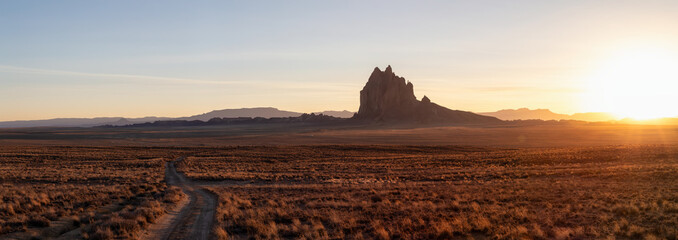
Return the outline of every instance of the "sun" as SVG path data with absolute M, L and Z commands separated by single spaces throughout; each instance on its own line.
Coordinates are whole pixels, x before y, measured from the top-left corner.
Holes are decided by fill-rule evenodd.
M 591 111 L 609 112 L 620 118 L 649 119 L 678 116 L 678 57 L 678 53 L 670 50 L 656 47 L 635 47 L 622 50 L 606 59 L 586 81 L 588 86 L 584 104 Z

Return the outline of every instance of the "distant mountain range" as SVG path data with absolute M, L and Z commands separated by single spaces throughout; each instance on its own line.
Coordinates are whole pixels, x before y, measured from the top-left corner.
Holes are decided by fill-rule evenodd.
M 217 110 L 202 114 L 188 117 L 178 118 L 176 120 L 196 120 L 207 121 L 215 117 L 222 118 L 253 117 L 252 118 L 258 117 L 269 118 L 300 117 L 303 113 L 280 110 L 272 107 L 260 107 L 258 108 L 251 108 L 229 109 Z M 316 114 L 321 114 L 341 118 L 349 118 L 353 116 L 354 112 L 343 110 L 345 111 L 333 111 L 313 112 Z
M 228 118 L 249 117 L 253 118 L 258 117 L 267 118 L 300 117 L 303 113 L 280 110 L 272 107 L 260 107 L 258 108 L 251 108 L 229 109 L 217 110 L 202 114 L 186 117 L 173 118 L 165 117 L 154 117 L 134 118 L 112 117 L 84 118 L 61 118 L 42 120 L 8 121 L 4 122 L 0 122 L 0 128 L 13 128 L 36 127 L 89 127 L 105 125 L 118 126 L 168 120 L 196 120 L 207 121 L 213 118 Z M 321 114 L 341 118 L 351 118 L 355 112 L 345 111 L 333 111 L 313 112 L 316 114 Z
M 531 120 L 535 119 L 540 120 L 576 120 L 593 122 L 610 121 L 620 120 L 611 114 L 602 112 L 575 113 L 571 115 L 555 113 L 547 109 L 536 109 L 532 110 L 527 108 L 521 108 L 519 109 L 506 109 L 494 112 L 477 113 L 481 115 L 497 117 L 502 120 Z
M 0 128 L 50 127 L 90 127 L 106 125 L 117 126 L 172 120 L 185 120 L 190 121 L 194 120 L 207 121 L 213 118 L 235 118 L 244 117 L 255 118 L 259 117 L 264 118 L 276 118 L 299 117 L 304 113 L 280 110 L 272 107 L 259 107 L 257 108 L 223 109 L 188 117 L 171 118 L 167 117 L 152 117 L 134 118 L 112 117 L 84 118 L 61 118 L 42 120 L 34 120 L 10 121 L 0 122 Z M 678 125 L 678 118 L 667 118 L 648 120 L 620 119 L 614 117 L 612 114 L 600 112 L 576 113 L 571 115 L 555 113 L 547 109 L 535 109 L 522 108 L 518 109 L 506 109 L 494 112 L 489 112 L 477 113 L 481 115 L 495 117 L 502 120 L 573 120 L 593 122 L 606 122 L 610 121 L 625 124 Z M 341 118 L 352 118 L 355 112 L 345 111 L 333 111 L 313 112 L 319 114 Z
M 251 117 L 253 118 L 256 117 L 270 118 L 275 117 L 297 117 L 303 114 L 302 113 L 280 110 L 276 108 L 268 107 L 262 107 L 258 108 L 251 108 L 229 109 L 217 110 L 202 114 L 192 116 L 188 117 L 179 118 L 176 120 L 196 120 L 207 121 L 215 117 L 224 118 Z
M 90 127 L 102 125 L 113 125 L 118 126 L 138 123 L 151 122 L 170 119 L 171 118 L 157 117 L 131 118 L 112 117 L 100 117 L 96 118 L 61 118 L 42 120 L 32 120 L 12 121 L 0 122 L 0 128 L 13 128 L 36 127 Z

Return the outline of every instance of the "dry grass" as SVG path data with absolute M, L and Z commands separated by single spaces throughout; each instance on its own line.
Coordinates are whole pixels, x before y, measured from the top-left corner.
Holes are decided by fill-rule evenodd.
M 171 151 L 161 149 L 139 148 L 55 147 L 13 147 L 5 146 L 0 148 L 0 239 L 3 234 L 17 238 L 42 237 L 54 237 L 81 226 L 85 237 L 97 239 L 110 239 L 107 237 L 131 237 L 165 211 L 163 204 L 171 204 L 179 199 L 177 189 L 168 189 L 164 182 L 164 163 L 175 156 Z M 132 222 L 137 227 L 130 227 Z
M 164 213 L 165 205 L 181 200 L 181 192 L 163 183 L 164 162 L 180 155 L 191 156 L 177 168 L 196 180 L 224 181 L 209 188 L 220 196 L 213 236 L 218 239 L 439 239 L 462 238 L 533 239 L 676 239 L 678 222 L 678 147 L 671 145 L 628 145 L 595 147 L 507 148 L 439 146 L 326 145 L 322 146 L 262 146 L 202 148 L 88 147 L 0 147 L 0 237 L 40 231 L 32 236 L 50 238 L 76 228 L 88 239 L 122 239 L 137 238 L 140 232 Z M 56 228 L 58 233 L 46 233 Z
M 493 238 L 504 239 L 580 239 L 585 238 L 676 239 L 678 222 L 678 149 L 674 146 L 623 146 L 576 148 L 522 149 L 502 149 L 461 147 L 371 146 L 296 146 L 292 147 L 238 147 L 217 149 L 192 157 L 179 167 L 193 178 L 208 180 L 228 180 L 231 185 L 211 188 L 221 196 L 217 219 L 224 235 L 242 239 L 253 237 L 259 239 L 292 238 L 403 239 Z
M 105 239 L 105 236 L 110 235 L 116 237 L 122 237 L 128 239 L 132 239 L 138 237 L 138 233 L 143 229 L 147 228 L 150 224 L 154 223 L 156 219 L 165 213 L 165 206 L 160 202 L 150 199 L 145 199 L 143 200 L 126 204 L 123 209 L 110 215 L 104 216 L 93 224 L 92 224 L 85 229 L 84 239 Z

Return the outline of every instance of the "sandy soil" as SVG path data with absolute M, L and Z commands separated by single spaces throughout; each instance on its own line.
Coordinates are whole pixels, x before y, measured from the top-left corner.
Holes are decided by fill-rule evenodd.
M 157 223 L 150 227 L 148 231 L 142 235 L 142 239 L 209 239 L 211 230 L 213 225 L 217 202 L 217 196 L 207 191 L 191 181 L 181 174 L 176 171 L 175 162 L 183 160 L 183 158 L 178 158 L 177 160 L 166 164 L 166 180 L 168 185 L 177 186 L 181 188 L 188 198 L 182 201 L 172 210 L 162 218 Z

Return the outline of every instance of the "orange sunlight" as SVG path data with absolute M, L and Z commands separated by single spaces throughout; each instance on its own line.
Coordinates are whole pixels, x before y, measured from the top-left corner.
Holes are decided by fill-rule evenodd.
M 588 88 L 584 100 L 584 105 L 592 111 L 600 111 L 609 112 L 620 118 L 631 118 L 641 120 L 678 116 L 678 109 L 674 106 L 678 101 L 676 90 L 678 89 L 678 53 L 667 48 L 641 46 L 621 49 L 603 62 L 587 80 Z

